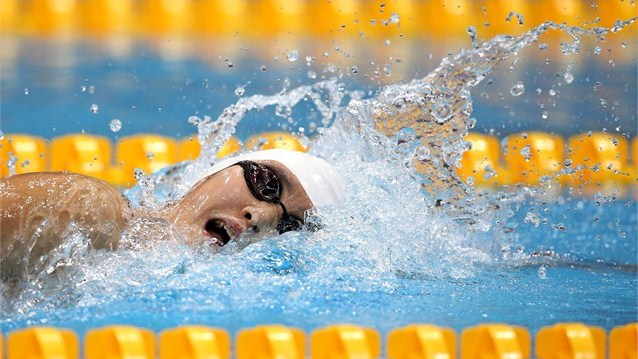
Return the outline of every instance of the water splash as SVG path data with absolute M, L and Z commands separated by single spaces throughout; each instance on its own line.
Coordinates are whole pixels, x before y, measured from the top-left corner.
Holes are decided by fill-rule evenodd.
M 335 298 L 322 294 L 354 291 L 393 294 L 398 290 L 397 278 L 428 280 L 439 278 L 455 279 L 472 277 L 477 266 L 497 262 L 504 258 L 525 258 L 523 251 L 515 245 L 516 234 L 506 221 L 513 211 L 532 190 L 523 188 L 495 194 L 476 193 L 454 173 L 463 151 L 469 147 L 463 138 L 473 126 L 471 88 L 481 82 L 503 60 L 536 41 L 547 29 L 559 29 L 571 35 L 574 43 L 563 46 L 565 54 L 580 52 L 580 36 L 593 35 L 601 39 L 607 32 L 600 28 L 585 30 L 547 22 L 520 37 L 500 36 L 446 58 L 425 78 L 382 88 L 372 99 L 344 89 L 339 79 L 332 79 L 283 91 L 278 94 L 243 97 L 223 111 L 217 119 L 192 117 L 188 120 L 197 127 L 202 150 L 198 159 L 147 177 L 142 173 L 137 176 L 140 188 L 129 195 L 146 207 L 154 208 L 158 202 L 177 198 L 216 163 L 215 155 L 249 112 L 274 107 L 287 117 L 302 100 L 309 99 L 320 114 L 323 127 L 312 146 L 312 152 L 335 164 L 348 180 L 348 198 L 337 208 L 318 208 L 309 220 L 320 220 L 324 229 L 314 233 L 291 233 L 244 248 L 231 244 L 218 255 L 185 246 L 169 230 L 153 233 L 152 238 L 162 237 L 164 241 L 141 241 L 150 230 L 169 227 L 148 217 L 136 222 L 123 237 L 124 248 L 118 252 L 90 251 L 81 231 L 72 231 L 68 241 L 40 263 L 37 275 L 22 285 L 16 299 L 2 299 L 3 321 L 10 322 L 13 315 L 30 316 L 71 307 L 90 313 L 93 306 L 124 301 L 130 296 L 146 298 L 153 303 L 172 302 L 181 308 L 206 311 L 221 316 L 267 306 L 280 306 L 263 293 L 269 291 L 285 297 L 288 307 L 304 307 L 310 298 L 318 296 L 329 302 Z M 525 220 L 535 226 L 545 220 L 535 211 L 529 211 Z M 618 25 L 633 24 L 633 19 Z M 0 288 L 7 293 L 12 288 Z

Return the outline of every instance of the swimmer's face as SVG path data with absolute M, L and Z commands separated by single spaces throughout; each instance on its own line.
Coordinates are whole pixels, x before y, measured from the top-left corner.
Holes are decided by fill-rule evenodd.
M 292 229 L 298 223 L 293 219 L 304 219 L 304 213 L 312 207 L 312 203 L 298 180 L 286 167 L 275 161 L 257 161 L 240 165 L 233 165 L 197 183 L 170 211 L 169 219 L 184 235 L 189 244 L 200 245 L 207 243 L 219 247 L 242 236 L 256 237 L 275 234 Z M 287 215 L 283 214 L 285 206 Z

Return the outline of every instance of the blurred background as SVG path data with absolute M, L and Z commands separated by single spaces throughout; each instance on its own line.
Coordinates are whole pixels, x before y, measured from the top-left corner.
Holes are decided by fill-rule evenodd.
M 0 130 L 5 134 L 30 134 L 48 140 L 74 132 L 103 136 L 114 143 L 127 136 L 148 132 L 182 140 L 197 132 L 187 119 L 192 116 L 217 118 L 223 109 L 245 96 L 273 93 L 335 77 L 346 91 L 358 90 L 370 98 L 384 85 L 424 77 L 448 55 L 472 47 L 472 38 L 483 42 L 499 34 L 518 35 L 548 21 L 586 28 L 613 28 L 617 22 L 636 18 L 635 0 L 527 0 L 523 1 L 477 0 L 155 0 L 1 0 L 0 5 L 1 28 L 0 75 Z M 566 136 L 589 131 L 606 131 L 630 138 L 636 135 L 636 67 L 636 23 L 618 31 L 609 31 L 602 40 L 583 36 L 578 54 L 562 55 L 562 43 L 572 43 L 575 39 L 560 31 L 548 31 L 533 45 L 514 56 L 472 91 L 476 131 L 501 137 L 517 131 L 544 131 Z M 312 136 L 321 125 L 321 117 L 312 107 L 301 105 L 286 114 L 269 111 L 251 113 L 240 123 L 236 135 L 241 142 L 253 134 L 278 130 Z M 525 85 L 525 93 L 512 95 L 511 88 L 520 81 Z

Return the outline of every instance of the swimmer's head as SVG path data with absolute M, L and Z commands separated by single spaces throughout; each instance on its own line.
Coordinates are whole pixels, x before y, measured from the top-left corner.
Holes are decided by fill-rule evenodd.
M 182 230 L 189 242 L 197 244 L 207 242 L 220 246 L 244 234 L 253 235 L 265 235 L 276 232 L 281 233 L 302 227 L 305 212 L 313 207 L 335 204 L 344 193 L 345 183 L 334 167 L 323 160 L 304 153 L 278 149 L 254 152 L 222 160 L 182 198 L 170 209 L 169 220 Z

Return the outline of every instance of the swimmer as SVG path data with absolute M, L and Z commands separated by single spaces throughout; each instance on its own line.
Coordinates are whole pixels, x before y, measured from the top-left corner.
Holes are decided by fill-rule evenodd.
M 0 179 L 0 279 L 5 281 L 25 277 L 44 256 L 60 245 L 70 236 L 79 233 L 87 238 L 90 248 L 113 250 L 118 248 L 120 238 L 127 232 L 147 239 L 153 237 L 153 228 L 136 226 L 140 218 L 153 219 L 161 227 L 168 227 L 188 244 L 196 246 L 207 244 L 219 248 L 243 235 L 258 237 L 302 229 L 305 213 L 312 208 L 336 203 L 346 186 L 336 169 L 323 160 L 304 153 L 277 149 L 254 152 L 223 160 L 217 164 L 183 196 L 157 210 L 142 208 L 133 209 L 126 198 L 116 189 L 100 179 L 65 172 L 51 173 L 45 172 L 22 174 Z

